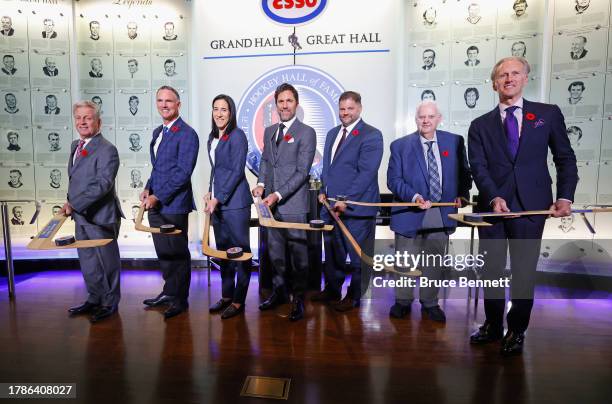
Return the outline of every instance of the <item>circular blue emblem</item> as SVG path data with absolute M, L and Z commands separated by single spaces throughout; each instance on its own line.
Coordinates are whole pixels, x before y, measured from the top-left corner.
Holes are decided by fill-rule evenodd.
M 247 165 L 251 171 L 258 175 L 263 146 L 264 129 L 269 126 L 280 121 L 276 108 L 274 97 L 274 91 L 281 83 L 289 83 L 297 89 L 299 96 L 299 103 L 297 111 L 297 116 L 299 120 L 310 126 L 316 131 L 317 141 L 317 148 L 310 174 L 319 179 L 322 169 L 322 158 L 326 135 L 329 130 L 340 124 L 337 111 L 338 100 L 344 89 L 335 79 L 326 73 L 313 67 L 300 65 L 291 65 L 278 68 L 266 73 L 253 82 L 242 96 L 237 109 L 238 126 L 244 131 L 249 142 L 249 149 L 247 157 Z

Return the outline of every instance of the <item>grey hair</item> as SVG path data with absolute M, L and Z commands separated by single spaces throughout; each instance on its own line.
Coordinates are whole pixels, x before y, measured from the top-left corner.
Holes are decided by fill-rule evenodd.
M 441 113 L 437 103 L 434 101 L 430 100 L 426 100 L 421 102 L 417 105 L 415 112 L 415 118 L 417 117 L 420 109 L 425 106 L 433 106 L 436 110 L 437 114 L 441 116 Z
M 528 75 L 530 73 L 531 69 L 529 62 L 524 58 L 515 56 L 509 56 L 511 57 L 506 57 L 499 60 L 494 66 L 491 72 L 491 73 L 490 77 L 492 82 L 495 81 L 496 72 L 503 63 L 510 61 L 516 61 L 521 63 L 522 64 L 526 74 Z
M 95 103 L 91 101 L 87 100 L 83 100 L 78 102 L 74 104 L 72 109 L 73 115 L 74 115 L 77 109 L 80 108 L 89 108 L 93 110 L 95 114 L 94 115 L 96 120 L 100 120 L 100 111 L 99 106 Z

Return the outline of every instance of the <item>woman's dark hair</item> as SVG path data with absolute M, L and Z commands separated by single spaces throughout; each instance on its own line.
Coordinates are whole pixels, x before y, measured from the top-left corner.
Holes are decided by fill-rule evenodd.
M 212 102 L 212 107 L 216 101 L 221 99 L 226 101 L 229 107 L 230 114 L 225 132 L 227 134 L 231 133 L 237 126 L 236 109 L 235 104 L 233 100 L 230 96 L 224 94 L 220 94 L 215 97 Z M 218 137 L 219 133 L 219 130 L 216 125 L 213 117 L 211 115 L 211 120 L 212 122 L 211 127 L 211 131 L 209 136 Z

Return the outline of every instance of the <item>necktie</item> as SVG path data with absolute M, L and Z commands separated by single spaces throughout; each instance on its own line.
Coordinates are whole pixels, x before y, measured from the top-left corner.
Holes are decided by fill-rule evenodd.
M 430 195 L 430 200 L 433 202 L 439 202 L 441 198 L 442 192 L 440 182 L 440 178 L 439 174 L 436 160 L 432 148 L 434 141 L 429 141 L 425 143 L 428 145 L 427 155 L 427 159 L 429 179 Z
M 74 162 L 76 162 L 81 156 L 85 143 L 85 141 L 81 139 L 79 142 L 78 146 L 75 153 Z
M 341 138 L 334 153 L 334 154 L 333 158 L 335 159 L 340 149 L 346 138 L 347 134 L 347 129 L 344 127 L 343 129 Z
M 515 158 L 518 150 L 519 144 L 519 128 L 518 121 L 515 116 L 514 112 L 519 106 L 512 106 L 505 109 L 506 115 L 504 122 L 504 126 L 507 138 L 509 151 L 513 159 Z
M 283 132 L 285 128 L 285 126 L 282 122 L 279 126 L 279 128 L 276 140 L 276 146 L 278 147 L 282 141 L 284 136 L 284 134 Z

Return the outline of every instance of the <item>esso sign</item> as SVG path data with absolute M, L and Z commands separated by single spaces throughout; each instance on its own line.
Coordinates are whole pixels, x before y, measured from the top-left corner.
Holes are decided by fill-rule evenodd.
M 262 0 L 262 8 L 266 15 L 274 21 L 281 24 L 290 25 L 297 25 L 304 24 L 311 21 L 323 12 L 327 4 L 328 0 Z

